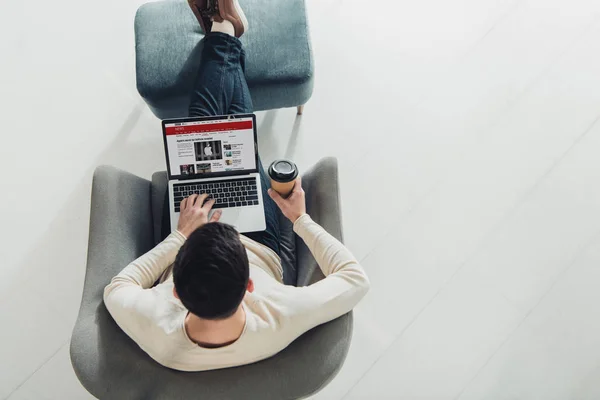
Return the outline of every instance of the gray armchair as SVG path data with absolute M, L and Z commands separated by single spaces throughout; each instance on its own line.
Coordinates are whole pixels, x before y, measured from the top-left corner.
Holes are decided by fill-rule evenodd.
M 335 320 L 317 327 L 301 336 L 286 349 L 273 357 L 254 364 L 228 369 L 194 373 L 180 372 L 162 367 L 145 354 L 115 323 L 103 304 L 103 288 L 124 266 L 153 247 L 161 238 L 165 221 L 163 214 L 166 186 L 165 172 L 154 174 L 152 182 L 111 167 L 103 166 L 96 170 L 93 180 L 88 258 L 83 295 L 79 315 L 73 332 L 70 351 L 73 368 L 82 385 L 93 395 L 101 399 L 119 400 L 154 399 L 248 399 L 275 400 L 304 398 L 319 391 L 337 374 L 346 357 L 352 335 L 352 313 L 347 314 Z M 335 237 L 342 240 L 342 232 L 339 199 L 337 162 L 333 157 L 322 160 L 303 176 L 309 215 Z M 282 235 L 292 241 L 287 247 L 296 250 L 284 262 L 295 262 L 298 270 L 298 286 L 306 285 L 324 278 L 306 245 L 291 232 L 291 224 L 282 224 Z

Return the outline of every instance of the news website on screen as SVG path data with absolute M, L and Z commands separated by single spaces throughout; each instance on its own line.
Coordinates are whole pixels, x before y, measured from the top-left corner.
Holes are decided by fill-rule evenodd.
M 165 129 L 171 174 L 175 176 L 179 175 L 183 176 L 190 175 L 256 169 L 253 118 L 243 118 L 234 120 L 182 122 L 165 124 Z

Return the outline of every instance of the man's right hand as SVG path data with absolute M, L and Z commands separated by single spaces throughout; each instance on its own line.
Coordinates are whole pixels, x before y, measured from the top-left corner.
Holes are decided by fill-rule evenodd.
M 215 199 L 210 199 L 204 203 L 208 196 L 207 194 L 198 195 L 194 194 L 182 200 L 180 206 L 180 215 L 177 230 L 187 238 L 197 229 L 207 223 L 218 222 L 222 213 L 220 209 L 215 211 L 210 219 L 208 217 L 212 207 L 215 203 Z
M 305 194 L 301 184 L 301 178 L 297 178 L 293 189 L 289 197 L 283 198 L 279 193 L 272 189 L 268 190 L 269 195 L 278 206 L 286 217 L 293 223 L 299 218 L 306 213 Z

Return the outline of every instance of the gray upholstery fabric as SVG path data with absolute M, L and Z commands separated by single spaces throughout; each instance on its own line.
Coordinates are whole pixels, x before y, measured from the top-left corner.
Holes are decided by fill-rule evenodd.
M 166 171 L 153 173 L 152 180 L 152 197 L 151 199 L 154 231 L 154 243 L 155 245 L 161 242 L 170 232 L 170 226 L 169 213 L 167 212 L 168 202 L 168 196 L 167 192 L 168 186 L 168 180 Z
M 113 321 L 102 301 L 103 288 L 124 266 L 153 247 L 156 242 L 155 220 L 163 200 L 160 174 L 154 176 L 154 185 L 148 181 L 111 167 L 99 167 L 94 175 L 87 270 L 81 307 L 71 341 L 71 360 L 76 374 L 84 387 L 92 394 L 101 399 L 242 399 L 278 400 L 303 398 L 315 393 L 330 381 L 340 369 L 347 354 L 352 334 L 352 313 L 308 331 L 275 357 L 250 365 L 221 370 L 195 373 L 179 372 L 162 367 L 147 356 Z M 307 209 L 314 219 L 337 238 L 342 239 L 336 159 L 330 158 L 321 161 L 305 174 L 303 181 L 307 196 Z M 318 279 L 322 276 L 314 260 L 300 239 L 298 241 L 299 284 L 304 285 Z
M 250 29 L 241 39 L 247 54 L 246 65 L 246 74 L 255 110 L 262 110 L 298 106 L 306 103 L 312 94 L 313 86 L 313 61 L 304 0 L 240 0 L 249 21 Z M 203 32 L 185 0 L 150 2 L 139 7 L 135 20 L 137 89 L 157 117 L 162 119 L 187 116 L 190 94 L 201 57 Z

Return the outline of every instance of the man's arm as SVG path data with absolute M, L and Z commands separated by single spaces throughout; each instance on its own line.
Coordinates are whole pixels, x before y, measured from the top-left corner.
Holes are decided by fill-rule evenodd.
M 306 214 L 304 192 L 301 187 L 300 178 L 296 183 L 291 195 L 286 199 L 281 198 L 277 193 L 271 190 L 269 194 L 278 205 L 286 217 L 294 222 L 294 231 L 304 240 L 326 278 L 310 286 L 297 288 L 286 287 L 283 300 L 289 308 L 288 312 L 290 317 L 289 334 L 295 338 L 304 332 L 316 326 L 334 319 L 352 310 L 365 295 L 368 291 L 370 286 L 368 278 L 365 272 L 358 262 L 346 247 L 316 223 Z
M 221 215 L 221 211 L 217 210 L 208 222 L 208 215 L 215 200 L 209 200 L 204 205 L 207 195 L 192 195 L 181 202 L 181 211 L 177 231 L 173 232 L 162 242 L 153 249 L 128 265 L 107 285 L 104 291 L 104 302 L 110 313 L 120 327 L 139 344 L 144 330 L 144 320 L 155 311 L 151 300 L 153 296 L 149 290 L 165 270 L 174 262 L 178 252 L 189 236 L 198 228 L 206 223 L 218 221 Z
M 112 292 L 121 288 L 128 287 L 134 287 L 140 290 L 151 288 L 167 267 L 173 263 L 180 248 L 184 243 L 186 238 L 181 232 L 175 231 L 169 235 L 166 239 L 154 248 L 131 263 L 127 266 L 116 276 L 112 279 L 110 284 L 105 288 L 104 295 L 105 301 Z
M 153 350 L 148 346 L 152 339 L 152 321 L 159 310 L 159 303 L 155 294 L 150 289 L 167 267 L 173 263 L 180 248 L 187 238 L 179 232 L 175 231 L 154 248 L 125 267 L 104 289 L 104 303 L 112 317 L 122 330 L 129 336 L 143 349 L 150 354 Z M 152 352 L 151 356 L 157 356 Z
M 293 316 L 292 324 L 298 335 L 316 326 L 334 319 L 351 311 L 368 292 L 370 285 L 367 275 L 358 262 L 346 247 L 311 219 L 308 215 L 304 214 L 294 224 L 294 231 L 304 240 L 325 276 L 323 280 L 306 287 L 297 288 L 292 300 Z

